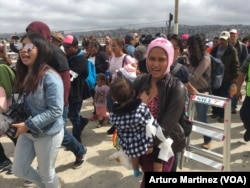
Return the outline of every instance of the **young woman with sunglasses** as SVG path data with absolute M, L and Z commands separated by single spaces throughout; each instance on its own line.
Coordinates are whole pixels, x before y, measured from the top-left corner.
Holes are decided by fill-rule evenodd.
M 32 182 L 41 188 L 55 188 L 59 187 L 59 181 L 55 171 L 55 161 L 63 139 L 64 131 L 64 122 L 62 117 L 64 100 L 63 95 L 63 82 L 58 73 L 46 64 L 51 54 L 51 49 L 48 42 L 40 35 L 35 33 L 29 33 L 22 37 L 21 42 L 16 46 L 19 50 L 19 58 L 16 67 L 16 80 L 14 86 L 15 91 L 19 93 L 23 93 L 25 97 L 24 104 L 27 109 L 28 119 L 24 122 L 12 124 L 12 126 L 18 128 L 15 137 L 18 137 L 14 155 L 13 170 L 13 174 L 18 177 Z M 39 169 L 36 169 L 31 166 L 36 156 Z

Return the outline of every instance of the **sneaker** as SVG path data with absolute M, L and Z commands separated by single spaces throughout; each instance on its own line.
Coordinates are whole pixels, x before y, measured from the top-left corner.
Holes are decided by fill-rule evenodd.
M 95 127 L 97 128 L 101 128 L 103 125 L 104 124 L 99 124 Z
M 247 143 L 250 139 L 250 130 L 246 130 L 245 134 L 244 135 L 244 139 Z
M 202 148 L 207 149 L 207 150 L 211 148 L 211 143 L 209 141 L 208 143 L 204 143 L 202 146 Z
M 7 170 L 6 174 L 8 175 L 12 175 L 13 174 L 12 169 L 12 164 Z
M 11 167 L 12 163 L 10 159 L 8 159 L 0 163 L 0 172 L 6 171 L 7 170 Z
M 232 109 L 231 114 L 236 114 L 236 109 Z
M 83 155 L 78 157 L 77 156 L 73 166 L 73 169 L 77 169 L 81 167 L 82 165 L 86 160 L 87 148 L 85 148 L 85 151 Z
M 214 119 L 218 117 L 218 115 L 216 114 L 212 114 L 210 117 Z
M 26 187 L 34 187 L 37 186 L 33 183 L 27 180 L 25 180 L 23 184 L 25 188 Z
M 224 123 L 224 118 L 223 117 L 219 117 L 218 122 L 220 123 Z
M 116 128 L 113 126 L 111 126 L 111 127 L 107 132 L 108 135 L 112 135 L 114 132 Z
M 138 170 L 135 170 L 133 171 L 134 175 L 134 177 L 138 177 L 142 175 L 142 172 L 141 171 L 137 169 Z

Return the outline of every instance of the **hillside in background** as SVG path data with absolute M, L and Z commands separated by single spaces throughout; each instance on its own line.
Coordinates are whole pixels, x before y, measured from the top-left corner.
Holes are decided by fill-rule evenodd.
M 219 35 L 221 31 L 228 30 L 232 29 L 233 28 L 238 30 L 240 38 L 242 38 L 248 35 L 250 35 L 250 25 L 207 25 L 195 26 L 183 25 L 179 25 L 178 34 L 188 33 L 189 34 L 204 34 L 205 38 L 211 39 L 215 36 Z M 112 37 L 124 37 L 127 33 L 134 32 L 138 32 L 140 35 L 145 34 L 150 34 L 154 35 L 157 33 L 172 34 L 174 29 L 173 25 L 171 28 L 170 26 L 170 31 L 168 31 L 168 28 L 164 27 L 149 27 L 133 29 L 120 28 L 118 29 L 103 30 L 83 31 L 84 32 L 79 31 L 69 33 L 75 35 L 80 39 L 85 36 L 89 36 L 93 35 L 97 37 L 97 38 L 101 38 L 108 34 Z M 0 33 L 0 39 L 3 40 L 9 39 L 10 35 L 13 35 L 14 31 L 13 33 Z M 19 36 L 21 36 L 25 33 L 15 33 Z M 65 32 L 61 31 L 65 34 L 70 34 Z

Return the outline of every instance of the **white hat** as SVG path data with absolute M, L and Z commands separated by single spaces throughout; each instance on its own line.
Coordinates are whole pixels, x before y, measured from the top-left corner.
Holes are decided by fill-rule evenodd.
M 211 47 L 213 46 L 213 42 L 211 41 L 209 42 L 208 43 L 207 41 L 206 46 Z
M 231 29 L 229 33 L 239 34 L 237 33 L 239 32 L 235 29 Z
M 222 31 L 219 36 L 219 40 L 220 39 L 228 40 L 230 37 L 230 33 L 227 31 Z

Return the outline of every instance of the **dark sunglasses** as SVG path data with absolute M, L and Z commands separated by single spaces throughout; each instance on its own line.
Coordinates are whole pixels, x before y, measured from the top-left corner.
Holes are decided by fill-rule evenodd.
M 35 47 L 35 45 L 31 43 L 25 43 L 27 44 L 23 43 L 18 43 L 14 45 L 16 46 L 16 47 L 19 51 L 23 49 L 28 52 L 31 52 Z

